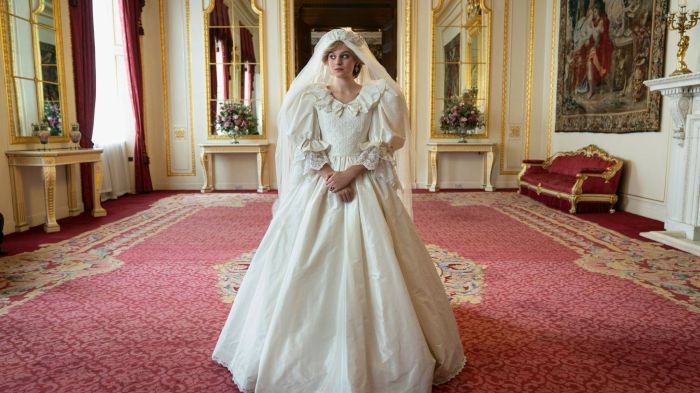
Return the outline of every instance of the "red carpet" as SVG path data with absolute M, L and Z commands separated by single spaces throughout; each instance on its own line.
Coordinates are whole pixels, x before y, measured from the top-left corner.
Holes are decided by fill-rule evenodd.
M 452 299 L 469 365 L 452 383 L 435 388 L 437 392 L 700 392 L 700 259 L 631 238 L 588 221 L 550 209 L 513 193 L 443 193 L 415 195 L 415 221 L 433 256 Z M 152 207 L 37 250 L 0 259 L 0 392 L 214 392 L 235 391 L 227 371 L 210 360 L 211 352 L 249 258 L 266 229 L 274 195 L 236 194 L 181 194 L 158 200 Z M 21 234 L 8 239 L 7 249 Z

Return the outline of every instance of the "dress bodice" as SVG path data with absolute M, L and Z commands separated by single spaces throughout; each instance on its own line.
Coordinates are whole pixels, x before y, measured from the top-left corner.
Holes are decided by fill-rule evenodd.
M 329 90 L 324 85 L 318 84 L 312 90 L 317 99 L 314 106 L 317 113 L 318 123 L 321 139 L 330 145 L 328 152 L 328 157 L 341 156 L 354 156 L 360 153 L 361 144 L 369 141 L 369 132 L 372 120 L 372 113 L 375 109 L 378 100 L 381 94 L 380 88 L 376 85 L 364 85 L 356 98 L 346 104 L 333 97 Z
M 328 154 L 330 157 L 335 156 L 352 156 L 358 154 L 360 150 L 360 144 L 368 141 L 368 134 L 371 121 L 371 116 L 367 113 L 360 112 L 355 115 L 351 111 L 347 109 L 347 105 L 341 103 L 333 98 L 337 102 L 345 107 L 339 117 L 335 112 L 327 112 L 322 110 L 318 112 L 319 127 L 321 131 L 321 139 L 329 143 L 330 147 Z
M 334 98 L 326 85 L 319 83 L 308 85 L 302 94 L 302 99 L 298 101 L 290 124 L 285 126 L 292 132 L 289 134 L 296 149 L 294 153 L 294 162 L 299 164 L 300 173 L 315 178 L 319 170 L 328 164 L 334 171 L 341 171 L 355 165 L 362 165 L 370 171 L 372 177 L 389 184 L 396 190 L 400 185 L 395 172 L 393 152 L 404 144 L 405 123 L 403 122 L 406 112 L 402 97 L 389 89 L 385 80 L 375 80 L 365 82 L 357 97 L 348 103 L 344 103 Z

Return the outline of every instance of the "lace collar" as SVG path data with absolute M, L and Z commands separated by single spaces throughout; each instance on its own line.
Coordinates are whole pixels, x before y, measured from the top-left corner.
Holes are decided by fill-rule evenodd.
M 339 118 L 347 110 L 356 117 L 360 112 L 367 113 L 378 101 L 382 94 L 387 88 L 385 80 L 373 80 L 365 83 L 356 97 L 351 101 L 347 103 L 343 103 L 334 97 L 324 84 L 320 83 L 314 84 L 310 88 L 309 92 L 315 96 L 316 100 L 314 104 L 317 110 L 322 110 L 328 113 L 333 113 Z

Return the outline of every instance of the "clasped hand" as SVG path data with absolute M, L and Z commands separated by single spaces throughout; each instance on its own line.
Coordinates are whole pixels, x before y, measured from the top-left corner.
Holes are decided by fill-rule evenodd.
M 334 193 L 344 202 L 349 202 L 353 199 L 354 193 L 351 184 L 356 175 L 354 171 L 348 170 L 335 172 L 329 168 L 323 168 L 325 169 L 321 174 L 325 180 L 325 183 L 329 190 Z
M 355 177 L 347 171 L 341 171 L 337 172 L 333 172 L 325 178 L 328 189 L 334 192 L 344 189 L 349 186 L 352 181 Z

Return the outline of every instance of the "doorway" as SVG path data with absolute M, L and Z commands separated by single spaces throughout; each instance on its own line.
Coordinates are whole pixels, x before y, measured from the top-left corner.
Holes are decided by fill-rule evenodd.
M 324 33 L 335 28 L 350 27 L 364 37 L 373 53 L 384 67 L 392 78 L 397 79 L 397 58 L 398 54 L 397 41 L 397 0 L 363 0 L 359 1 L 345 0 L 296 0 L 294 4 L 295 38 L 294 46 L 295 54 L 295 75 L 298 74 L 311 57 L 313 53 L 314 45 Z

